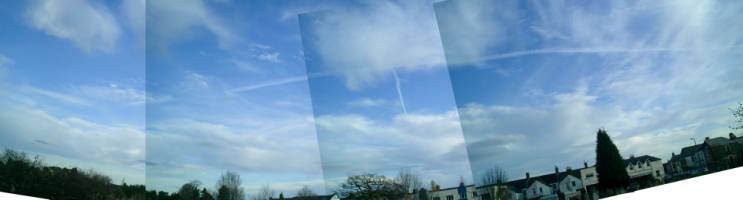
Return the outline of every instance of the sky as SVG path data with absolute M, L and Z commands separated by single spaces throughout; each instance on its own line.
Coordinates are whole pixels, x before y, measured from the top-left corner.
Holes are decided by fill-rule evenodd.
M 554 165 L 563 171 L 566 167 L 581 168 L 586 161 L 589 166 L 595 163 L 595 135 L 599 128 L 606 129 L 625 158 L 634 155 L 649 155 L 668 160 L 673 152 L 679 153 L 682 147 L 703 141 L 705 137 L 726 137 L 731 131 L 732 115 L 728 109 L 733 108 L 743 99 L 742 82 L 739 76 L 743 70 L 743 38 L 739 33 L 743 28 L 740 11 L 743 5 L 737 2 L 709 1 L 603 1 L 599 2 L 537 1 L 500 2 L 492 1 L 448 1 L 435 4 L 437 19 L 472 169 L 476 177 L 493 167 L 503 168 L 511 179 L 523 178 L 527 171 L 533 175 L 550 173 Z
M 444 187 L 455 187 L 461 178 L 472 179 L 467 155 L 442 49 L 431 2 L 423 1 L 408 1 L 403 3 L 381 2 L 363 2 L 340 9 L 312 12 L 299 15 L 310 92 L 326 188 L 331 191 L 349 175 L 372 173 L 394 178 L 400 170 L 408 170 L 418 175 L 424 183 L 434 180 Z
M 64 4 L 49 0 L 10 2 L 0 8 L 0 89 L 0 146 L 42 155 L 48 163 L 96 169 L 118 182 L 146 184 L 148 188 L 173 192 L 193 179 L 212 189 L 221 173 L 232 171 L 241 175 L 246 193 L 252 194 L 265 184 L 290 197 L 305 184 L 318 193 L 328 193 L 347 175 L 372 172 L 394 177 L 399 169 L 409 169 L 422 177 L 424 184 L 433 179 L 443 187 L 457 186 L 460 179 L 475 183 L 479 173 L 495 165 L 504 168 L 511 179 L 550 172 L 554 166 L 576 168 L 593 161 L 595 131 L 605 127 L 623 155 L 652 155 L 663 159 L 706 136 L 726 136 L 732 121 L 728 109 L 743 99 L 743 81 L 735 76 L 743 73 L 742 24 L 736 22 L 743 4 L 730 1 L 606 1 L 602 2 L 524 1 L 327 1 L 305 0 L 243 1 L 217 0 L 104 1 L 72 0 Z
M 6 1 L 0 10 L 0 96 L 0 147 L 26 152 L 30 156 L 38 155 L 49 165 L 91 169 L 110 176 L 115 184 L 124 181 L 128 183 L 145 184 L 145 125 L 144 112 L 146 98 L 144 84 L 144 22 L 142 17 L 144 10 L 143 1 L 110 2 L 64 1 Z

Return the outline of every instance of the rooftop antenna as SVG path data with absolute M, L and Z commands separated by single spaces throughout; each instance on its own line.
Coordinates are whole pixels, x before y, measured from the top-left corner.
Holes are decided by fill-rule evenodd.
M 692 140 L 695 146 L 697 144 L 695 138 L 690 138 L 690 140 Z

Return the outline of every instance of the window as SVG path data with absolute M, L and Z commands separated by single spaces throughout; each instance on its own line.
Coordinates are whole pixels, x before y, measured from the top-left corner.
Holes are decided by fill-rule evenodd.
M 447 198 L 446 196 L 447 200 L 454 200 L 454 199 L 453 195 L 447 195 Z
M 646 166 L 650 166 L 650 162 L 646 162 Z
M 477 192 L 475 191 L 472 192 L 473 197 L 477 197 Z
M 540 186 L 539 191 L 541 193 L 543 193 L 543 190 Z
M 434 197 L 433 200 L 440 200 L 440 197 Z
M 594 177 L 594 174 L 592 173 L 590 173 L 585 176 L 588 178 Z
M 575 181 L 571 181 L 572 186 L 575 187 L 576 185 Z
M 656 176 L 658 177 L 662 176 L 661 175 L 659 170 L 656 170 Z
M 641 169 L 642 168 L 642 164 L 638 163 L 638 168 Z

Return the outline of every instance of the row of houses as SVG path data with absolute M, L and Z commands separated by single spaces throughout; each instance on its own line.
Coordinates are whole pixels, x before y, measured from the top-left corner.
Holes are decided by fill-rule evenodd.
M 577 169 L 568 168 L 561 172 L 556 166 L 554 173 L 532 176 L 527 172 L 524 178 L 512 181 L 499 185 L 494 184 L 479 186 L 461 184 L 457 187 L 440 189 L 438 185 L 432 182 L 428 200 L 494 200 L 498 199 L 521 200 L 544 199 L 598 199 L 598 179 L 595 165 L 589 166 L 585 162 L 583 168 Z M 672 153 L 671 159 L 665 163 L 659 158 L 647 155 L 637 157 L 633 156 L 625 160 L 625 167 L 630 178 L 629 191 L 633 191 L 712 172 L 720 171 L 736 167 L 743 166 L 743 137 L 738 137 L 731 132 L 728 137 L 705 138 L 703 143 L 682 148 L 679 154 Z
M 466 185 L 462 183 L 457 187 L 441 189 L 433 182 L 429 196 L 429 200 L 493 200 L 498 199 L 521 200 L 543 199 L 547 200 L 552 199 L 573 199 L 577 200 L 588 199 L 598 199 L 598 179 L 595 165 L 591 166 L 584 162 L 584 167 L 579 169 L 573 169 L 567 168 L 561 172 L 556 166 L 553 173 L 545 174 L 537 176 L 532 176 L 527 172 L 524 178 L 512 181 L 499 185 L 495 184 L 479 186 L 471 185 Z M 626 169 L 631 180 L 630 190 L 650 187 L 664 183 L 665 173 L 664 166 L 661 159 L 651 156 L 646 155 L 637 157 L 633 156 L 625 160 Z
M 679 154 L 672 153 L 671 159 L 663 165 L 668 174 L 667 179 L 670 181 L 675 181 L 687 178 L 741 166 L 743 165 L 743 138 L 737 137 L 734 133 L 730 133 L 728 137 L 705 138 L 703 143 L 682 148 Z

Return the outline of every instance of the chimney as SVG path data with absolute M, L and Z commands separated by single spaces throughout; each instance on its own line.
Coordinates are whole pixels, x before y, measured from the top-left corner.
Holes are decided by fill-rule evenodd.
M 530 176 L 529 172 L 526 172 L 526 178 L 527 180 L 531 177 Z
M 555 174 L 558 174 L 559 172 L 559 170 L 557 166 L 554 167 Z
M 705 137 L 705 141 L 704 139 L 705 142 L 709 140 L 709 137 Z
M 675 153 L 673 151 L 672 154 L 672 158 L 675 157 Z
M 729 137 L 731 140 L 736 139 L 736 135 L 735 134 L 731 132 L 729 135 Z
M 588 168 L 587 162 L 584 161 L 584 168 Z

